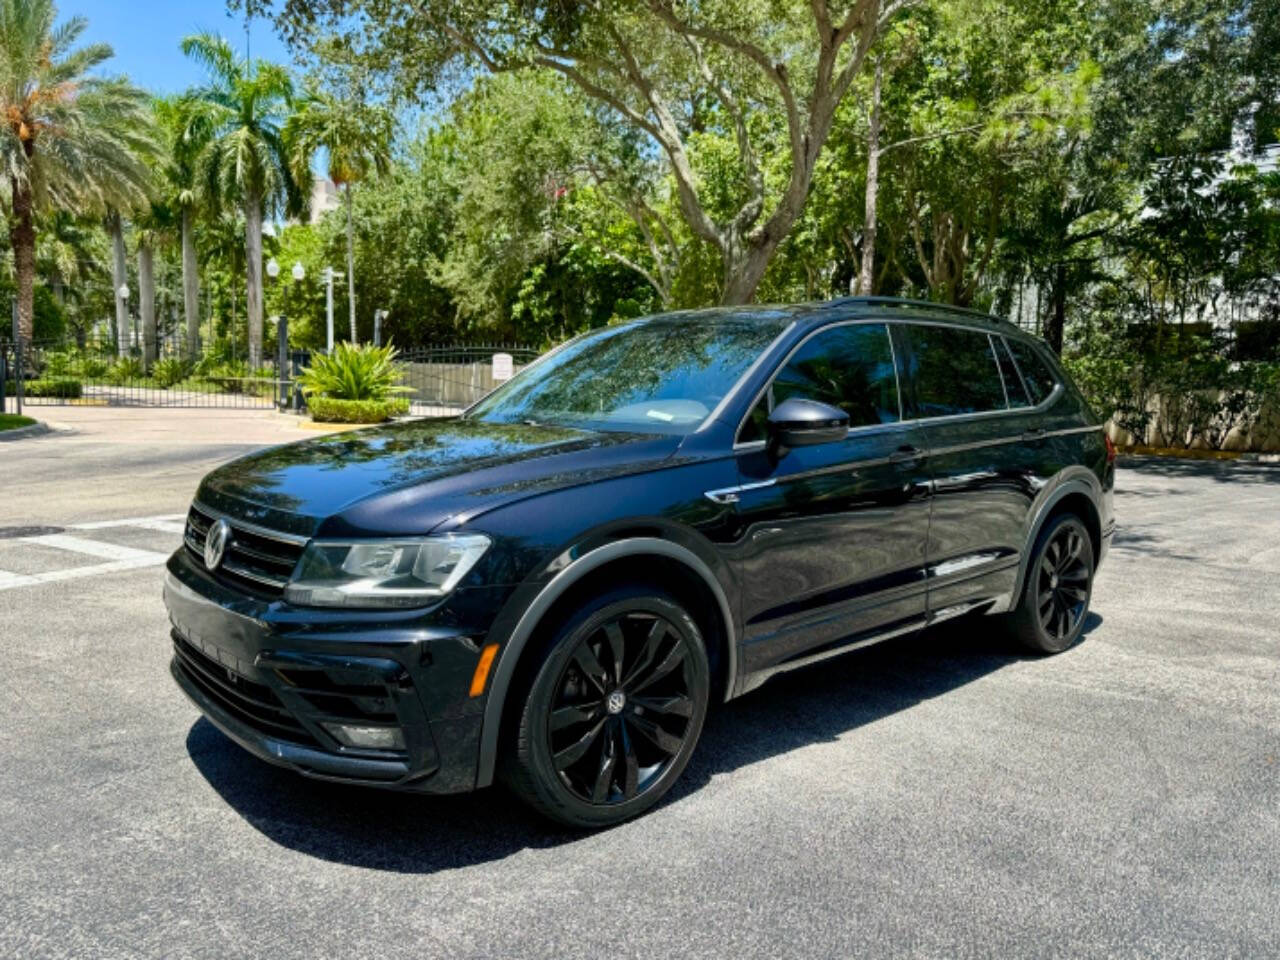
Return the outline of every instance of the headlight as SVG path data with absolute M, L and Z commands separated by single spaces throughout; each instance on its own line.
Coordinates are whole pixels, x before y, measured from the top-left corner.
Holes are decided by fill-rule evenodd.
M 285 588 L 285 601 L 302 606 L 360 607 L 367 608 L 405 608 L 426 605 L 452 591 L 490 546 L 490 540 L 481 534 L 433 536 L 416 540 L 316 541 L 307 546 L 294 579 Z

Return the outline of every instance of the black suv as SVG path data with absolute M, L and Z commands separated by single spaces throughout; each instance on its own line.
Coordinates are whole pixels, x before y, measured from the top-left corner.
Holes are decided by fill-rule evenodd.
M 905 301 L 857 298 L 805 306 L 725 309 L 667 314 L 590 332 L 555 349 L 457 418 L 406 422 L 264 450 L 217 469 L 202 482 L 165 581 L 178 683 L 217 727 L 255 755 L 315 777 L 431 792 L 467 791 L 501 778 L 544 814 L 575 826 L 606 826 L 655 804 L 686 767 L 710 705 L 753 689 L 772 674 L 965 614 L 1001 614 L 1021 642 L 1039 653 L 1061 652 L 1082 634 L 1094 574 L 1113 533 L 1114 447 L 1050 352 L 1014 326 L 982 314 Z

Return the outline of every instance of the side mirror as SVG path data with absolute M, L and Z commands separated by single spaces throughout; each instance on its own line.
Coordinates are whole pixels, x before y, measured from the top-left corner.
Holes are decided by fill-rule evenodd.
M 843 440 L 847 435 L 849 427 L 849 417 L 845 412 L 833 406 L 816 401 L 798 397 L 792 397 L 777 405 L 768 417 L 769 443 L 770 449 L 779 454 L 783 453 L 792 448 L 815 445 Z

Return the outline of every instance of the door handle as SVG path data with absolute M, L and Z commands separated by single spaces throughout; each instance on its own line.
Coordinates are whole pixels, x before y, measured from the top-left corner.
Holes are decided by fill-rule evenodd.
M 904 444 L 890 454 L 888 459 L 890 463 L 899 464 L 905 464 L 917 461 L 921 458 L 922 452 L 915 446 L 908 444 Z

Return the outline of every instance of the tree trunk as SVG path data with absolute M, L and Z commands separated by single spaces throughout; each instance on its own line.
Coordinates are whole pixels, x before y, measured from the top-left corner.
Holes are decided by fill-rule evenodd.
M 358 341 L 356 323 L 356 307 L 354 277 L 354 234 L 353 227 L 352 194 L 353 184 L 349 182 L 344 186 L 346 213 L 346 257 L 349 306 L 350 340 L 352 345 L 356 345 Z
M 181 235 L 182 249 L 182 274 L 187 356 L 193 360 L 199 352 L 199 310 L 198 306 L 199 280 L 194 235 L 194 213 L 189 207 L 184 207 L 182 213 Z
M 263 201 L 256 192 L 248 191 L 245 198 L 246 232 L 246 312 L 248 324 L 248 361 L 251 369 L 256 369 L 262 365 L 263 325 L 262 234 Z
M 722 305 L 744 305 L 750 303 L 778 245 L 778 241 L 766 236 L 754 242 L 749 242 L 744 246 L 734 243 L 729 244 L 730 252 L 725 254 L 725 266 L 724 285 L 721 301 Z
M 1059 263 L 1055 268 L 1051 304 L 1051 315 L 1047 318 L 1044 328 L 1044 337 L 1056 354 L 1061 354 L 1063 347 L 1066 306 L 1066 264 Z
M 155 304 L 154 252 L 149 242 L 140 239 L 138 251 L 139 314 L 143 345 L 143 355 L 145 367 L 149 370 L 157 355 L 157 328 Z
M 874 292 L 874 268 L 877 233 L 878 177 L 880 153 L 881 99 L 883 65 L 877 60 L 874 79 L 868 138 L 868 160 L 865 196 L 863 242 L 861 272 L 856 293 L 871 296 Z
M 12 217 L 10 224 L 10 241 L 14 254 L 19 324 L 18 337 L 24 343 L 28 343 L 33 339 L 34 325 L 35 233 L 32 211 L 32 198 L 29 188 L 22 187 L 11 177 Z
M 130 346 L 128 308 L 127 299 L 120 296 L 119 291 L 121 287 L 127 284 L 127 266 L 122 219 L 118 213 L 114 212 L 109 215 L 109 228 L 113 244 L 113 299 L 115 303 L 116 316 L 117 352 L 120 357 L 128 355 Z

